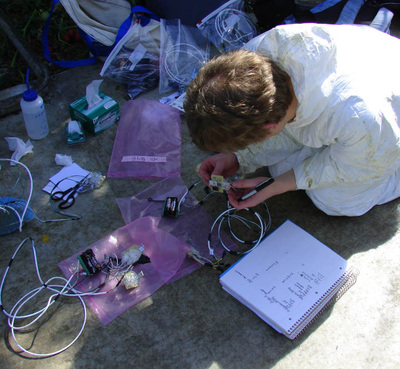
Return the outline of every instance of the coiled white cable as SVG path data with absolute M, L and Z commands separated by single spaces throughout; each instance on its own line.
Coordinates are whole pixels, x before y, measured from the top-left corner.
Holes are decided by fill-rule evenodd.
M 232 218 L 238 220 L 247 226 L 251 224 L 255 225 L 255 222 L 249 220 L 243 217 L 237 215 L 238 209 L 228 206 L 228 208 L 217 216 L 210 228 L 208 240 L 208 247 L 210 255 L 214 255 L 214 247 L 212 243 L 212 235 L 215 228 L 218 224 L 217 233 L 219 242 L 226 251 L 232 254 L 239 255 L 243 255 L 248 253 L 258 246 L 262 240 L 265 236 L 271 225 L 271 217 L 268 208 L 264 202 L 264 204 L 268 217 L 268 222 L 266 222 L 260 214 L 252 209 L 246 208 L 242 210 L 249 212 L 255 215 L 259 223 L 260 224 L 256 225 L 259 230 L 259 236 L 256 240 L 250 241 L 245 241 L 239 238 L 235 233 L 232 228 L 231 221 Z M 254 245 L 250 249 L 243 251 L 234 251 L 229 248 L 223 241 L 221 231 L 222 233 L 222 226 L 224 222 L 227 222 L 231 235 L 238 241 L 242 243 Z
M 44 282 L 40 274 L 36 251 L 33 239 L 28 237 L 21 242 L 16 249 L 3 275 L 0 286 L 0 306 L 2 311 L 8 318 L 8 324 L 10 328 L 12 337 L 16 345 L 25 353 L 32 356 L 44 358 L 56 355 L 66 350 L 73 345 L 83 332 L 86 323 L 87 311 L 83 296 L 89 296 L 100 295 L 108 293 L 108 291 L 101 292 L 97 292 L 100 288 L 100 286 L 92 292 L 83 292 L 76 290 L 71 282 L 78 275 L 74 272 L 69 279 L 62 277 L 53 277 Z M 30 327 L 42 317 L 60 296 L 69 297 L 74 297 L 78 298 L 82 306 L 83 312 L 83 319 L 81 327 L 74 339 L 67 345 L 59 350 L 48 353 L 37 353 L 24 348 L 18 341 L 15 333 L 20 330 Z M 15 304 L 8 313 L 3 306 L 3 292 L 6 279 L 14 259 L 27 240 L 31 240 L 31 247 L 34 260 L 35 269 L 38 280 L 41 285 L 22 296 Z M 34 297 L 44 290 L 48 290 L 55 293 L 50 296 L 42 309 L 25 315 L 18 315 L 19 311 Z M 15 321 L 28 318 L 34 318 L 31 322 L 22 326 L 16 326 Z M 61 280 L 64 284 L 53 283 L 57 280 Z
M 225 9 L 220 12 L 217 16 L 215 20 L 215 28 L 217 33 L 221 39 L 225 42 L 230 45 L 238 48 L 242 46 L 256 35 L 256 29 L 251 19 L 244 12 L 237 9 Z M 226 21 L 230 19 L 237 19 L 238 21 L 232 27 L 226 26 Z M 236 25 L 240 23 L 241 28 Z
M 180 86 L 187 86 L 194 76 L 192 74 L 197 71 L 207 61 L 204 54 L 196 47 L 188 43 L 181 43 L 170 46 L 165 53 L 164 62 L 164 69 L 169 78 Z M 184 68 L 181 68 L 177 65 L 178 61 L 184 62 Z M 190 66 L 191 68 L 188 72 L 184 73 Z M 182 57 L 178 55 L 182 53 Z

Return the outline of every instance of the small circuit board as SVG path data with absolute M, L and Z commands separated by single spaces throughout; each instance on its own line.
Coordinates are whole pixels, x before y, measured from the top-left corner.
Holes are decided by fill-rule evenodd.
M 231 187 L 231 183 L 230 181 L 225 179 L 223 176 L 219 175 L 212 174 L 211 176 L 211 180 L 209 180 L 209 185 L 212 190 L 213 191 L 222 193 L 229 190 Z
M 101 266 L 99 262 L 97 261 L 93 252 L 92 249 L 87 249 L 78 256 L 78 260 L 86 275 L 93 275 L 101 271 Z

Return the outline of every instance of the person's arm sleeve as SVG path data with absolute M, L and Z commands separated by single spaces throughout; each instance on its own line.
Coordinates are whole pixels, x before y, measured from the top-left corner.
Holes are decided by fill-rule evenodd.
M 240 171 L 243 173 L 251 173 L 259 168 L 276 164 L 284 160 L 292 154 L 302 148 L 302 145 L 284 131 L 282 131 L 277 135 L 269 138 L 259 143 L 253 144 L 246 148 L 235 153 L 239 163 Z

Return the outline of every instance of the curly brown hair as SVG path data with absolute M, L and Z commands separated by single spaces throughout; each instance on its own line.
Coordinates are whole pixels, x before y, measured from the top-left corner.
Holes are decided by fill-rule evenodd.
M 268 123 L 276 123 L 282 120 L 292 100 L 289 76 L 275 62 L 259 53 L 246 50 L 236 50 L 227 54 L 221 55 L 211 60 L 202 67 L 197 75 L 186 89 L 186 99 L 184 104 L 189 130 L 194 143 L 202 150 L 209 152 L 234 152 L 244 148 L 253 143 L 261 141 L 268 135 Z

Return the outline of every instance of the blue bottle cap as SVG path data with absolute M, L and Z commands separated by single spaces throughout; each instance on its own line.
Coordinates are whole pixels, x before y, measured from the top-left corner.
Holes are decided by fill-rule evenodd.
M 35 91 L 37 90 L 29 89 L 25 91 L 24 91 L 22 95 L 23 99 L 26 101 L 34 101 L 38 97 L 38 93 Z

